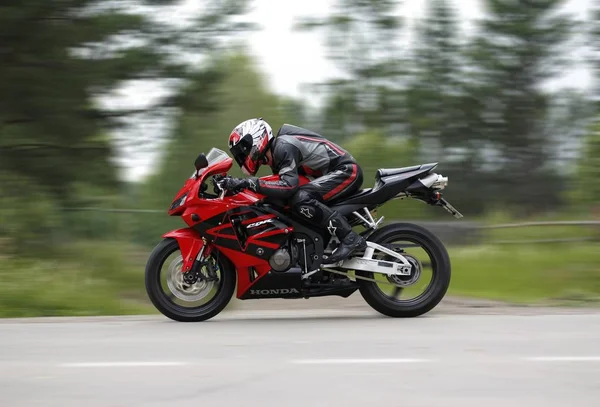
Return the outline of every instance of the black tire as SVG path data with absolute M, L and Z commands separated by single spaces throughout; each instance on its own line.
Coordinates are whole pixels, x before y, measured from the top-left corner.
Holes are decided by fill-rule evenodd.
M 180 322 L 198 322 L 207 320 L 219 314 L 228 304 L 233 296 L 236 284 L 236 275 L 234 266 L 225 256 L 221 255 L 217 257 L 219 268 L 221 272 L 220 287 L 219 291 L 212 300 L 199 307 L 191 308 L 186 308 L 172 302 L 161 289 L 160 276 L 160 271 L 166 259 L 174 252 L 180 250 L 178 243 L 175 239 L 169 238 L 164 238 L 154 249 L 150 255 L 147 264 L 145 272 L 145 283 L 147 293 L 153 305 L 165 316 L 173 320 Z M 219 253 L 214 250 L 213 255 Z
M 425 293 L 415 299 L 401 303 L 385 296 L 378 288 L 374 282 L 357 279 L 361 295 L 372 308 L 386 316 L 400 318 L 417 317 L 428 312 L 438 305 L 445 295 L 450 284 L 451 276 L 451 265 L 448 253 L 444 245 L 433 233 L 418 225 L 407 223 L 398 223 L 388 225 L 378 230 L 367 239 L 374 243 L 380 243 L 394 239 L 407 239 L 419 244 L 430 256 L 434 271 L 432 281 Z M 356 271 L 357 276 L 362 276 L 373 279 L 373 272 Z

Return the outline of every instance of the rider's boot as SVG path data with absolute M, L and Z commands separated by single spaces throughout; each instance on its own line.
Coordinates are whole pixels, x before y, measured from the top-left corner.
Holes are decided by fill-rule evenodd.
M 327 219 L 326 224 L 329 232 L 332 236 L 336 236 L 339 240 L 340 244 L 324 262 L 327 264 L 334 264 L 349 257 L 353 253 L 357 250 L 363 250 L 367 248 L 366 240 L 360 235 L 353 231 L 346 219 L 335 210 L 332 215 Z

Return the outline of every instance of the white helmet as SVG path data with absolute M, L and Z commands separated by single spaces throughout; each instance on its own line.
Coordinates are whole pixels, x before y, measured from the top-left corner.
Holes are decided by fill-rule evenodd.
M 229 149 L 238 164 L 246 175 L 255 175 L 259 169 L 261 164 L 266 163 L 266 159 L 265 154 L 274 138 L 271 126 L 261 118 L 254 118 L 245 121 L 236 126 L 232 131 L 229 137 Z

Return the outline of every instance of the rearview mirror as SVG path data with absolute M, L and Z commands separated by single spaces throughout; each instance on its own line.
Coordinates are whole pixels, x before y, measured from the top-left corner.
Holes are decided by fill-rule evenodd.
M 197 171 L 207 167 L 208 165 L 208 161 L 204 153 L 201 153 L 196 159 L 194 164 Z

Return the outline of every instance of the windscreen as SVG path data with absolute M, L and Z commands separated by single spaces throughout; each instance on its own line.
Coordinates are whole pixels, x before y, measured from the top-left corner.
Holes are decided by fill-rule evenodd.
M 212 148 L 207 155 L 207 159 L 210 166 L 221 161 L 225 161 L 229 157 L 227 153 L 221 150 L 216 148 Z
M 206 156 L 208 163 L 207 167 L 202 169 L 198 172 L 198 176 L 204 173 L 206 169 L 215 164 L 221 161 L 225 160 L 229 157 L 227 153 L 221 150 L 216 148 L 212 148 Z M 194 171 L 190 178 L 194 178 L 196 175 L 196 171 Z

